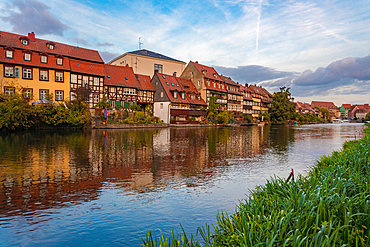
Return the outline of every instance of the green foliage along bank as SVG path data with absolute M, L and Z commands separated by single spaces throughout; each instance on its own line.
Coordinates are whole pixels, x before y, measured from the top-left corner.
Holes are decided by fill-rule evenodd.
M 90 126 L 91 122 L 90 113 L 86 104 L 81 101 L 76 101 L 69 103 L 58 105 L 54 103 L 42 103 L 35 105 L 30 105 L 28 101 L 20 95 L 18 94 L 11 96 L 0 94 L 0 130 L 11 131 L 31 129 L 52 128 L 64 128 L 68 127 L 75 128 L 81 128 Z
M 157 237 L 149 231 L 143 241 L 143 246 L 370 246 L 369 234 L 370 218 L 370 188 L 369 184 L 370 160 L 370 136 L 366 135 L 362 140 L 346 142 L 343 146 L 343 150 L 334 152 L 329 157 L 323 156 L 312 169 L 307 177 L 300 176 L 295 182 L 287 182 L 283 179 L 276 178 L 253 190 L 245 202 L 239 204 L 235 214 L 220 213 L 214 226 L 204 226 L 198 229 L 198 234 L 202 241 L 195 241 L 193 236 L 188 236 L 184 233 Z

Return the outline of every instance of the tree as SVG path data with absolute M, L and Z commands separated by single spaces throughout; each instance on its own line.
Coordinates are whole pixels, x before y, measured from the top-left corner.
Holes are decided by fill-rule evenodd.
M 210 97 L 210 99 L 208 107 L 208 114 L 207 118 L 212 121 L 214 121 L 217 114 L 218 114 L 218 110 L 220 106 L 220 105 L 216 103 L 218 96 L 216 95 L 214 95 Z
M 294 98 L 292 97 L 290 92 L 289 90 L 290 88 L 285 87 L 281 87 L 279 92 L 275 92 L 273 95 L 270 111 L 270 113 L 271 121 L 277 123 L 282 123 L 293 118 L 294 118 L 295 108 L 295 103 L 293 102 Z

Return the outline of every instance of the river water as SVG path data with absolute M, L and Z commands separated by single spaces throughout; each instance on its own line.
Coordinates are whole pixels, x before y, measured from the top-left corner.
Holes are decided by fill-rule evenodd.
M 160 232 L 168 233 L 173 228 L 179 232 L 181 223 L 186 232 L 195 234 L 197 227 L 207 223 L 211 224 L 215 221 L 217 213 L 224 210 L 230 213 L 234 212 L 237 203 L 245 199 L 250 189 L 262 184 L 272 176 L 287 177 L 293 167 L 296 174 L 307 174 L 310 168 L 321 155 L 329 154 L 334 150 L 339 150 L 345 141 L 360 138 L 363 134 L 364 124 L 328 124 L 324 125 L 285 126 L 257 126 L 226 128 L 177 128 L 134 130 L 95 130 L 91 132 L 36 132 L 0 134 L 0 246 L 99 246 L 104 245 L 139 246 L 148 229 Z

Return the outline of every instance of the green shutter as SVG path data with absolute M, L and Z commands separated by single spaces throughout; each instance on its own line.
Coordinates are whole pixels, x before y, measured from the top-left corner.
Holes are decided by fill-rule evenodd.
M 124 104 L 124 106 L 125 108 L 129 108 L 129 102 L 125 101 Z
M 117 109 L 121 108 L 121 105 L 119 100 L 117 100 L 116 103 L 116 107 Z

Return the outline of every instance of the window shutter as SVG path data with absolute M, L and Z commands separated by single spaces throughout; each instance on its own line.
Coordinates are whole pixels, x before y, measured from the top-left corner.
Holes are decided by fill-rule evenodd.
M 19 68 L 15 67 L 15 72 L 14 76 L 17 78 L 19 78 Z

